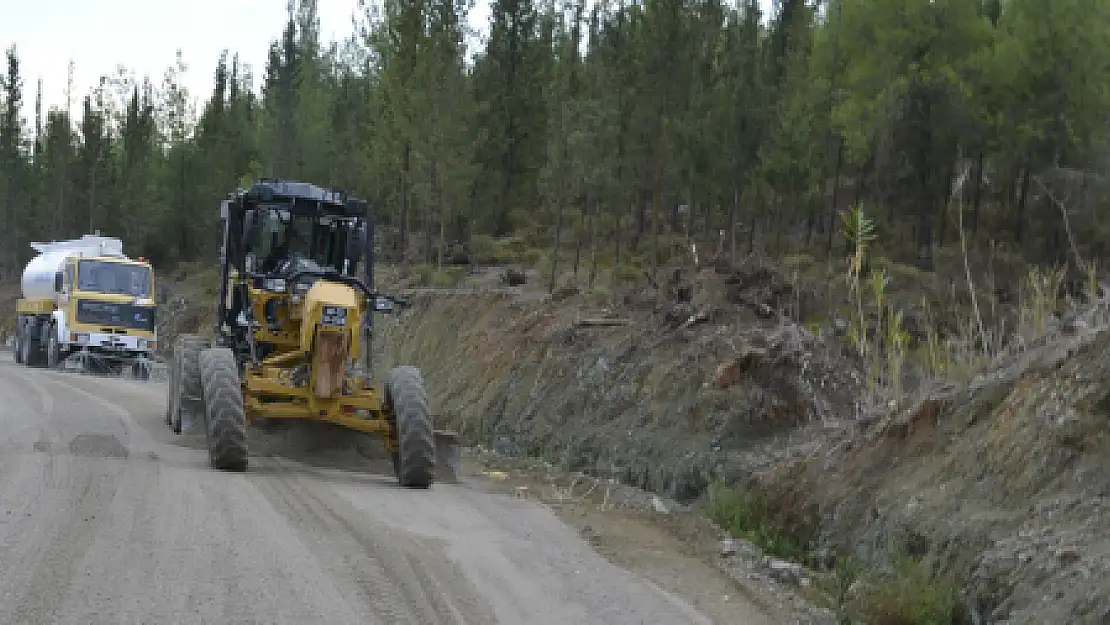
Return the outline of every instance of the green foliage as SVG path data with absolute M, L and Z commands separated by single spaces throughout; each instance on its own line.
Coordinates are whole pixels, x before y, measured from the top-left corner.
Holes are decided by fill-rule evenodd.
M 851 254 L 848 258 L 846 276 L 855 308 L 855 318 L 848 328 L 848 336 L 868 365 L 868 383 L 872 392 L 879 392 L 880 379 L 886 381 L 886 393 L 895 398 L 901 397 L 904 371 L 910 337 L 903 325 L 904 313 L 890 304 L 886 292 L 892 281 L 887 272 L 890 263 L 872 262 L 868 251 L 878 240 L 875 223 L 858 204 L 842 215 L 843 233 L 850 246 Z M 862 291 L 865 283 L 872 297 L 866 297 Z M 870 273 L 864 279 L 863 270 L 870 265 Z M 874 311 L 875 322 L 871 324 L 870 310 Z
M 960 622 L 959 586 L 954 580 L 935 576 L 927 561 L 900 554 L 894 561 L 894 575 L 884 578 L 874 576 L 870 579 L 863 577 L 855 596 L 848 599 L 846 612 L 864 622 L 886 625 L 954 625 Z
M 857 204 L 850 211 L 841 214 L 843 225 L 842 234 L 850 247 L 846 279 L 856 307 L 855 318 L 849 328 L 849 337 L 858 350 L 861 356 L 867 357 L 869 350 L 867 318 L 864 313 L 864 297 L 862 293 L 863 276 L 861 275 L 867 258 L 868 247 L 875 238 L 875 223 L 865 215 L 861 206 Z M 881 288 L 886 284 L 881 280 L 875 285 Z M 881 303 L 881 293 L 877 296 Z
M 1058 294 L 1064 279 L 1063 267 L 1054 267 L 1043 269 L 1033 267 L 1021 284 L 1021 315 L 1020 322 L 1026 332 L 1026 338 L 1030 339 L 1043 335 L 1052 316 L 1055 312 L 1058 299 Z
M 707 495 L 707 511 L 710 518 L 733 536 L 746 539 L 758 546 L 766 552 L 783 558 L 800 559 L 806 555 L 805 545 L 776 524 L 767 502 L 763 497 L 755 493 L 729 487 L 720 483 L 710 484 Z
M 643 279 L 643 272 L 635 264 L 627 263 L 622 263 L 612 267 L 612 276 L 614 281 L 619 282 L 635 282 Z
M 447 266 L 439 268 L 432 264 L 425 263 L 414 266 L 413 270 L 421 286 L 441 288 L 451 288 L 457 286 L 464 276 L 466 268 L 462 266 Z
M 972 159 L 990 175 L 967 177 L 971 239 L 984 227 L 1036 260 L 1059 261 L 1054 229 L 1059 210 L 1027 199 L 1028 177 L 1058 164 L 1077 170 L 1099 169 L 1110 134 L 1110 30 L 1110 4 L 1094 0 L 1016 0 L 1005 2 L 842 0 L 817 4 L 786 0 L 764 17 L 756 0 L 626 3 L 494 1 L 486 43 L 470 50 L 464 35 L 468 6 L 454 0 L 360 2 L 361 16 L 345 41 L 323 42 L 315 0 L 293 2 L 256 77 L 230 53 L 219 58 L 210 94 L 189 94 L 181 85 L 191 67 L 179 56 L 161 79 L 113 73 L 89 94 L 73 93 L 73 108 L 43 110 L 38 92 L 33 121 L 18 114 L 31 99 L 16 47 L 6 50 L 0 92 L 0 273 L 14 273 L 29 254 L 28 239 L 71 237 L 96 228 L 127 238 L 130 249 L 163 264 L 217 257 L 219 199 L 261 175 L 305 179 L 345 189 L 373 200 L 388 259 L 442 264 L 444 253 L 466 240 L 478 262 L 538 264 L 541 249 L 553 271 L 587 278 L 610 266 L 618 276 L 690 259 L 691 241 L 726 258 L 758 251 L 832 257 L 843 239 L 857 255 L 866 254 L 880 228 L 890 258 L 905 256 L 911 241 L 920 259 L 947 240 L 949 180 Z M 1102 240 L 1093 220 L 1075 220 L 1078 245 Z M 841 210 L 846 199 L 884 210 L 866 217 L 859 208 Z M 522 235 L 523 245 L 495 243 Z
M 834 570 L 814 572 L 814 587 L 819 593 L 816 597 L 835 611 L 842 624 L 868 623 L 882 625 L 956 625 L 963 622 L 960 598 L 960 585 L 950 576 L 936 574 L 926 560 L 901 553 L 886 554 L 892 566 L 879 568 L 865 565 L 850 555 L 842 554 L 836 558 Z

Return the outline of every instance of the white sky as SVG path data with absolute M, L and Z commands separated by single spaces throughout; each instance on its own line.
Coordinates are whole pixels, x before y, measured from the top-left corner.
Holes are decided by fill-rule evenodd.
M 26 116 L 32 115 L 37 79 L 43 78 L 43 110 L 53 106 L 64 107 L 68 62 L 74 60 L 74 107 L 98 82 L 101 74 L 114 74 L 118 63 L 140 76 L 147 75 L 158 86 L 168 66 L 173 64 L 178 47 L 188 68 L 184 81 L 192 96 L 207 98 L 212 88 L 213 74 L 221 49 L 228 48 L 229 55 L 238 52 L 241 62 L 251 63 L 257 84 L 264 68 L 269 41 L 280 37 L 286 17 L 286 0 L 0 0 L 0 48 L 16 43 L 24 84 Z M 353 32 L 351 22 L 358 0 L 318 0 L 322 40 L 341 39 Z
M 285 21 L 287 0 L 0 0 L 0 48 L 6 50 L 13 42 L 17 47 L 24 87 L 24 115 L 31 124 L 37 80 L 43 78 L 43 112 L 53 106 L 64 107 L 68 62 L 75 60 L 73 107 L 79 107 L 82 98 L 97 84 L 102 74 L 114 75 L 117 64 L 122 64 L 140 78 L 147 74 L 156 85 L 160 84 L 166 68 L 174 63 L 175 51 L 180 48 L 188 69 L 184 82 L 194 99 L 206 99 L 212 90 L 214 69 L 222 48 L 238 54 L 241 62 L 252 64 L 256 88 L 263 73 L 269 41 L 279 38 Z M 322 41 L 343 40 L 353 32 L 352 17 L 358 9 L 358 0 L 318 0 Z M 476 0 L 468 22 L 484 34 L 489 17 L 489 0 Z M 772 0 L 762 0 L 766 13 Z

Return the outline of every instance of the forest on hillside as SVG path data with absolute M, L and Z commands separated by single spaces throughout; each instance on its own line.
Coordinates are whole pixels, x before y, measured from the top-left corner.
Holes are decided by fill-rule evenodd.
M 875 220 L 881 245 L 892 258 L 928 269 L 935 249 L 958 244 L 962 232 L 972 250 L 1003 245 L 1032 262 L 1065 262 L 1072 253 L 1105 254 L 1106 177 L 1110 150 L 1110 2 L 1089 0 L 777 0 L 772 16 L 761 15 L 758 0 L 651 0 L 585 4 L 582 0 L 493 0 L 486 42 L 467 51 L 465 4 L 454 0 L 373 0 L 345 41 L 322 42 L 315 0 L 290 3 L 287 26 L 274 39 L 258 76 L 230 53 L 220 60 L 210 94 L 188 94 L 180 82 L 188 63 L 180 56 L 161 78 L 109 71 L 92 93 L 70 93 L 71 107 L 42 110 L 41 89 L 20 74 L 19 49 L 9 46 L 0 73 L 0 275 L 13 276 L 30 253 L 30 240 L 76 236 L 94 229 L 125 238 L 131 250 L 161 264 L 217 257 L 218 201 L 251 178 L 266 176 L 307 180 L 347 190 L 374 203 L 388 255 L 441 264 L 449 247 L 513 235 L 526 250 L 588 249 L 604 264 L 658 265 L 688 253 L 691 240 L 732 257 L 753 251 L 842 256 L 842 214 L 859 205 Z M 34 103 L 32 120 L 19 115 L 28 98 Z

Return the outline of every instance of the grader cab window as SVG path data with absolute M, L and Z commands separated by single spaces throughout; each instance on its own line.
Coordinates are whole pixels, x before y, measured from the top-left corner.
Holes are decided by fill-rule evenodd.
M 346 242 L 353 226 L 335 221 L 324 221 L 311 216 L 292 216 L 278 210 L 262 210 L 261 215 L 261 236 L 259 245 L 252 250 L 263 271 L 268 273 L 274 271 L 286 261 L 291 260 L 299 262 L 306 261 L 320 268 L 329 268 L 335 271 L 343 271 L 346 258 Z

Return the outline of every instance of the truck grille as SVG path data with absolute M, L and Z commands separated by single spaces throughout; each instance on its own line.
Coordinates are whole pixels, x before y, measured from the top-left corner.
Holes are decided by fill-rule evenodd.
M 154 307 L 138 306 L 132 304 L 103 302 L 92 300 L 78 300 L 77 305 L 76 318 L 77 322 L 87 324 L 119 326 L 137 330 L 154 331 L 155 327 Z

